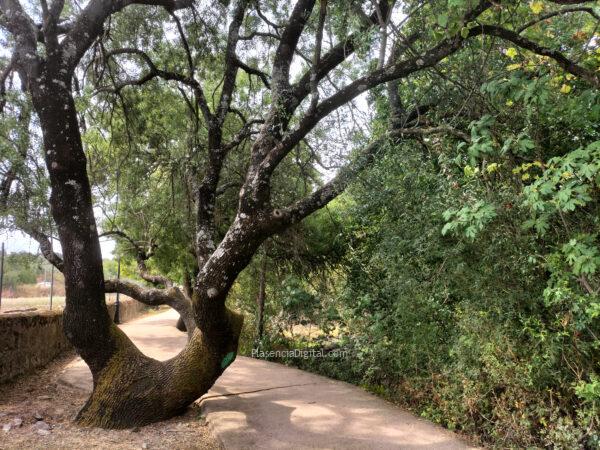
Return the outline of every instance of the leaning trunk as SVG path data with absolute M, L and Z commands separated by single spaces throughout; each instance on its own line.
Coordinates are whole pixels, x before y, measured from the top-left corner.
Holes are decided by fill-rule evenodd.
M 43 135 L 45 161 L 50 177 L 51 188 L 50 205 L 53 218 L 56 224 L 64 259 L 63 270 L 65 277 L 66 303 L 63 318 L 65 334 L 77 351 L 90 367 L 93 373 L 97 373 L 103 369 L 116 352 L 118 344 L 112 331 L 113 325 L 105 304 L 102 259 L 92 204 L 91 190 L 87 175 L 86 160 L 82 145 L 74 102 L 68 87 L 71 80 L 45 67 L 41 72 L 39 85 L 32 89 L 33 104 L 39 117 Z
M 161 362 L 143 355 L 122 331 L 112 321 L 106 308 L 102 258 L 93 210 L 90 184 L 87 176 L 86 163 L 73 99 L 67 87 L 71 81 L 58 72 L 45 68 L 41 73 L 39 87 L 32 87 L 32 98 L 43 132 L 46 164 L 50 175 L 51 191 L 50 205 L 53 218 L 56 223 L 63 252 L 66 299 L 64 326 L 66 336 L 90 368 L 93 378 L 93 392 L 77 418 L 79 424 L 109 428 L 124 428 L 147 424 L 169 418 L 181 411 L 207 391 L 235 358 L 242 324 L 242 317 L 224 308 L 224 301 L 210 307 L 212 323 L 196 329 L 191 315 L 193 333 L 187 345 L 180 354 L 168 361 Z M 195 304 L 207 298 L 193 298 Z
M 77 417 L 78 423 L 85 426 L 94 426 L 106 428 L 125 428 L 144 425 L 170 418 L 179 413 L 209 390 L 217 379 L 233 361 L 237 352 L 238 342 L 243 320 L 239 314 L 227 311 L 228 325 L 226 331 L 216 340 L 209 337 L 196 328 L 191 339 L 181 353 L 167 361 L 161 362 L 143 355 L 128 339 L 121 330 L 115 327 L 113 331 L 116 337 L 121 343 L 120 348 L 104 369 L 95 376 L 94 390 L 90 398 Z

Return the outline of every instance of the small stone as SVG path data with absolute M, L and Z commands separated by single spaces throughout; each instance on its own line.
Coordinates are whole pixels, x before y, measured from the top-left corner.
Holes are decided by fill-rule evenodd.
M 17 417 L 13 419 L 12 425 L 15 427 L 21 427 L 23 423 L 23 422 L 22 418 L 18 417 Z
M 52 398 L 52 397 L 47 395 L 43 395 L 38 397 L 39 400 L 51 400 Z
M 47 436 L 51 434 L 50 430 L 43 429 L 39 429 L 35 432 L 38 432 L 36 433 L 43 436 Z
M 12 426 L 9 422 L 9 424 L 4 424 L 2 428 L 3 432 L 7 433 L 8 432 L 12 429 Z
M 135 427 L 131 429 L 131 431 L 132 433 L 136 433 L 140 432 L 140 428 L 139 427 Z
M 148 444 L 144 442 L 141 447 L 143 449 L 147 449 L 149 448 Z
M 34 424 L 34 428 L 35 428 L 38 430 L 50 430 L 50 425 L 45 422 L 46 421 L 40 420 L 42 421 L 38 421 Z
M 36 421 L 42 421 L 43 419 L 43 417 L 41 413 L 37 412 L 35 412 L 35 414 L 33 416 Z

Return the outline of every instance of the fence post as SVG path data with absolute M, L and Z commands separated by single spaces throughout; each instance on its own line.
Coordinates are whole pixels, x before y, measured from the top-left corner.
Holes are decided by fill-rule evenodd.
M 54 277 L 54 266 L 52 266 L 51 271 L 51 279 L 50 298 L 50 302 L 49 309 L 52 310 L 53 304 L 53 295 Z
M 115 325 L 120 323 L 120 294 L 118 291 L 116 294 L 115 309 L 114 317 L 114 321 Z M 118 260 L 117 277 L 118 280 L 120 280 L 121 268 L 121 259 L 119 256 Z
M 52 310 L 53 302 L 53 296 L 54 276 L 54 266 L 55 265 L 51 264 L 51 283 L 50 292 L 49 305 L 49 309 Z M 51 250 L 53 253 L 53 241 L 52 236 L 50 236 Z
M 5 249 L 4 248 L 4 244 L 3 242 L 1 246 L 0 267 L 0 308 L 1 310 L 2 302 L 3 280 L 4 262 Z

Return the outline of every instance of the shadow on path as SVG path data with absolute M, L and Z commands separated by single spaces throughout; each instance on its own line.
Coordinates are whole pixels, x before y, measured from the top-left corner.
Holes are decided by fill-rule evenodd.
M 448 450 L 472 448 L 457 435 L 413 415 L 352 385 L 277 364 L 239 356 L 208 393 L 198 401 L 214 434 L 227 449 L 397 449 L 418 450 L 425 449 Z M 145 354 L 160 360 L 172 358 L 186 344 L 186 335 L 175 328 L 177 313 L 171 310 L 164 313 L 156 314 L 122 325 L 122 329 Z M 66 367 L 61 377 L 62 382 L 88 391 L 92 389 L 91 375 L 86 365 L 79 358 Z

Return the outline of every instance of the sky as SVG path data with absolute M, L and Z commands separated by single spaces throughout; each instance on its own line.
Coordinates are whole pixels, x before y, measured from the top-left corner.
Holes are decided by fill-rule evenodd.
M 37 253 L 39 250 L 39 246 L 36 241 L 30 238 L 26 235 L 18 231 L 10 232 L 4 231 L 0 231 L 0 244 L 4 243 L 6 253 L 24 252 Z M 101 238 L 100 240 L 103 259 L 113 259 L 113 251 L 115 247 L 115 241 L 111 239 Z M 60 244 L 56 239 L 54 242 L 56 252 L 60 254 Z

